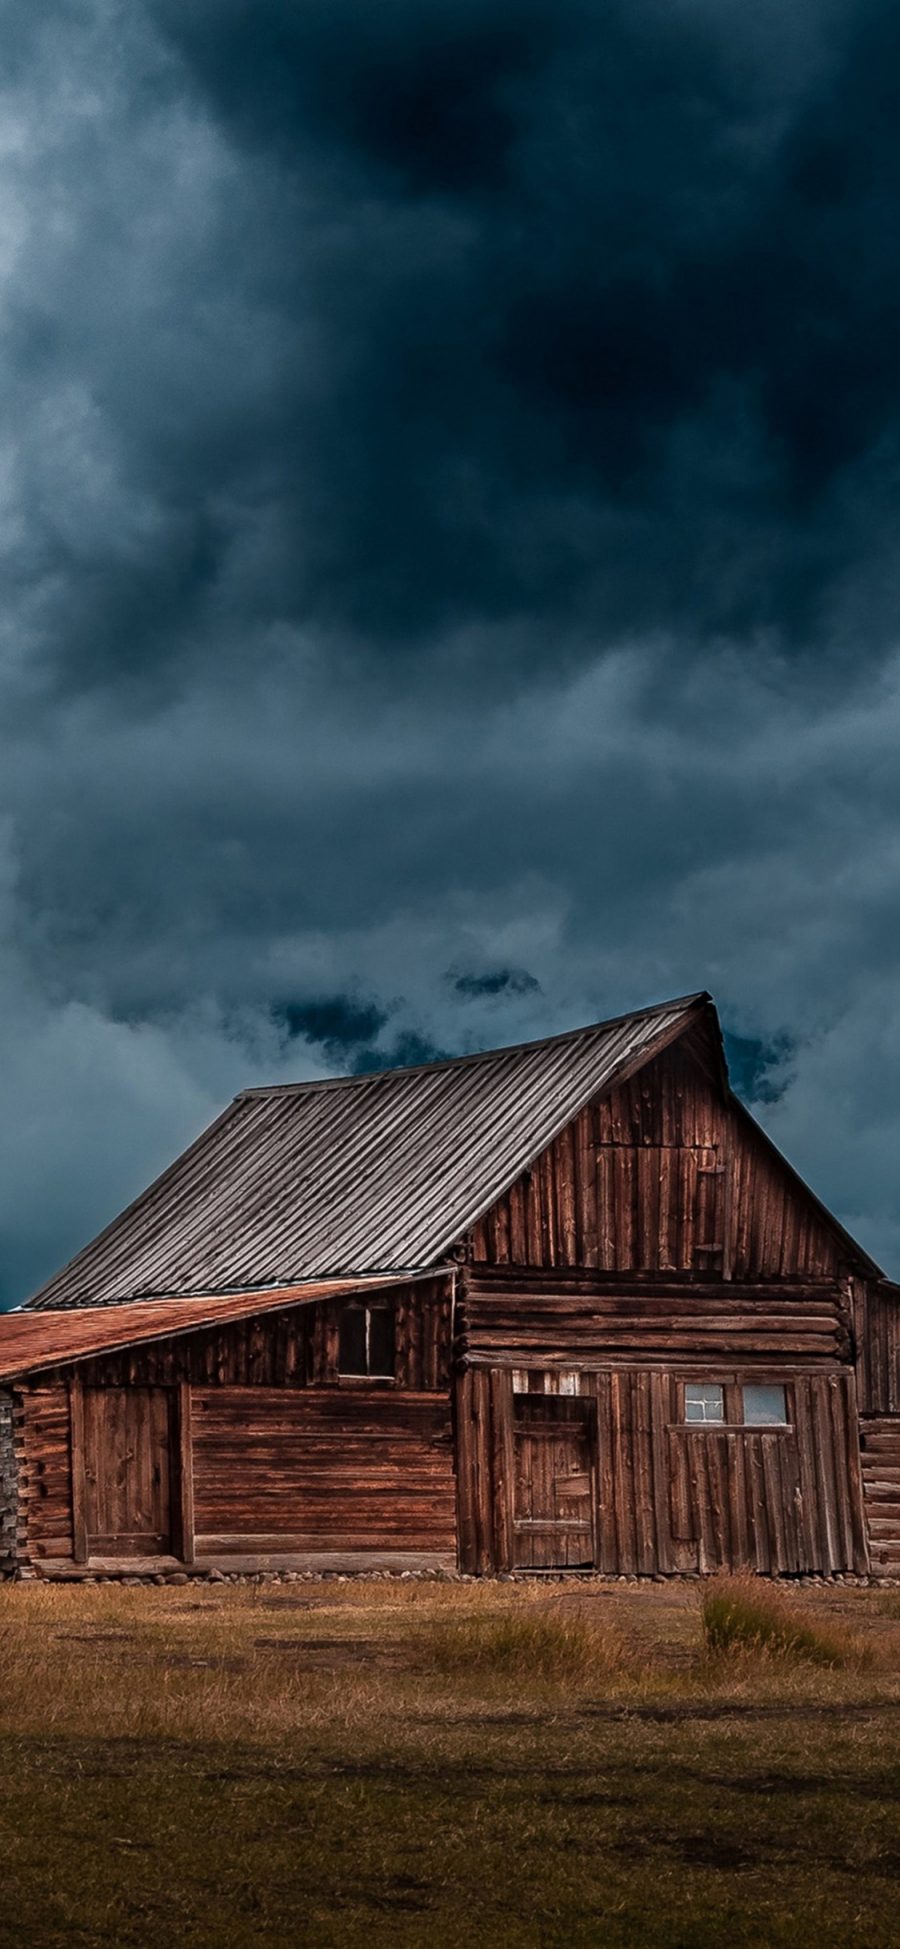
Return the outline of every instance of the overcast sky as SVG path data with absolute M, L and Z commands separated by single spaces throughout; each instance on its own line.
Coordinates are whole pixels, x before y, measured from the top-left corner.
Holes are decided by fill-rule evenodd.
M 889 1271 L 900 1275 L 900 553 L 900 10 L 883 0 L 290 0 L 15 0 L 5 13 L 0 131 L 0 551 L 0 1076 L 0 1293 L 14 1304 L 118 1209 L 244 1084 L 427 1057 L 552 1032 L 670 995 L 709 986 L 732 1036 L 736 1081 L 793 1161 Z

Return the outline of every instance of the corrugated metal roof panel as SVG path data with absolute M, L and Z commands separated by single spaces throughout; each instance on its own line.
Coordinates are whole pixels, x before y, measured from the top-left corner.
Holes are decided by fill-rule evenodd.
M 317 1277 L 432 1266 L 593 1095 L 679 1032 L 710 998 L 695 995 L 547 1040 L 411 1069 L 246 1091 L 136 1202 L 36 1294 L 30 1305 L 53 1308 L 291 1283 Z
M 205 1295 L 186 1299 L 157 1298 L 152 1301 L 0 1315 L 0 1382 L 135 1343 L 199 1329 L 323 1299 L 380 1290 L 386 1283 L 381 1279 L 359 1278 L 350 1280 L 307 1282 L 292 1287 L 235 1295 Z M 410 1275 L 397 1283 L 408 1283 L 416 1275 Z

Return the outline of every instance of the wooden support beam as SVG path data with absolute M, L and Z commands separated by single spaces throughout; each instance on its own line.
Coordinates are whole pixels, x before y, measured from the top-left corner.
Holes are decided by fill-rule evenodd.
M 178 1474 L 180 1554 L 185 1563 L 193 1564 L 195 1552 L 194 1494 L 191 1385 L 187 1381 L 179 1386 L 177 1407 L 178 1429 Z

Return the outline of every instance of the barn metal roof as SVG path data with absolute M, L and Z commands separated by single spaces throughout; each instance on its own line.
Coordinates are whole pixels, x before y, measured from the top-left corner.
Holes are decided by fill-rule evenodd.
M 284 1285 L 315 1278 L 433 1266 L 593 1095 L 647 1060 L 711 1004 L 703 992 L 546 1040 L 407 1069 L 245 1091 L 148 1190 L 31 1299 L 32 1308 L 59 1308 Z
M 381 1290 L 386 1283 L 381 1279 L 359 1278 L 350 1280 L 306 1282 L 289 1288 L 227 1296 L 211 1295 L 102 1306 L 38 1312 L 19 1311 L 0 1316 L 0 1382 L 143 1341 L 177 1335 L 315 1301 Z M 408 1279 L 390 1283 L 410 1283 Z

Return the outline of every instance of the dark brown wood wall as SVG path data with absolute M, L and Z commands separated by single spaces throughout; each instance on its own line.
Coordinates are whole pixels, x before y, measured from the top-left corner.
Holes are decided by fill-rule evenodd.
M 195 1543 L 197 1557 L 217 1557 L 237 1552 L 365 1550 L 444 1552 L 455 1551 L 455 1499 L 449 1397 L 371 1388 L 306 1390 L 303 1394 L 284 1388 L 213 1387 L 192 1389 Z
M 20 1531 L 21 1554 L 41 1559 L 72 1558 L 73 1548 L 69 1393 L 64 1380 L 57 1379 L 15 1395 L 16 1437 L 19 1463 L 18 1476 Z
M 342 1303 L 333 1301 L 266 1312 L 234 1323 L 173 1338 L 147 1342 L 78 1363 L 86 1386 L 161 1385 L 188 1381 L 195 1385 L 307 1387 L 338 1384 L 338 1321 Z M 396 1310 L 396 1355 L 395 1378 L 396 1386 L 419 1391 L 440 1391 L 449 1388 L 451 1352 L 451 1298 L 447 1275 L 410 1284 L 378 1289 L 378 1300 L 390 1299 Z
M 855 1279 L 852 1284 L 857 1347 L 857 1376 L 861 1416 L 860 1433 L 865 1504 L 873 1573 L 896 1577 L 900 1571 L 900 1290 L 887 1282 Z
M 765 1574 L 866 1570 L 868 1558 L 862 1504 L 855 1394 L 852 1372 L 804 1373 L 756 1367 L 751 1378 L 777 1378 L 788 1387 L 790 1425 L 783 1429 L 685 1426 L 678 1415 L 682 1378 L 677 1372 L 645 1370 L 582 1372 L 577 1387 L 596 1402 L 596 1567 L 606 1573 L 644 1574 L 751 1567 Z M 507 1368 L 474 1367 L 460 1377 L 457 1402 L 459 1535 L 462 1567 L 477 1573 L 511 1566 L 514 1463 L 512 1447 L 513 1373 Z M 715 1376 L 734 1388 L 745 1375 L 723 1367 Z
M 216 1328 L 124 1348 L 39 1377 L 15 1390 L 15 1435 L 18 1457 L 20 1546 L 23 1560 L 71 1559 L 74 1554 L 71 1377 L 77 1377 L 76 1391 L 167 1388 L 186 1397 L 202 1500 L 193 1525 L 209 1524 L 210 1533 L 256 1535 L 285 1528 L 269 1519 L 279 1483 L 291 1508 L 290 1533 L 297 1533 L 300 1498 L 320 1529 L 304 1521 L 304 1533 L 329 1538 L 303 1548 L 387 1548 L 412 1550 L 452 1550 L 456 1530 L 450 1421 L 451 1304 L 449 1280 L 444 1276 L 377 1292 L 379 1299 L 391 1296 L 397 1308 L 395 1383 L 364 1385 L 337 1375 L 339 1301 L 289 1308 Z M 286 1461 L 288 1440 L 303 1449 L 294 1478 Z M 314 1482 L 316 1465 L 328 1472 L 332 1493 Z M 217 1454 L 223 1475 L 216 1485 Z
M 861 1412 L 882 1415 L 900 1414 L 900 1293 L 895 1286 L 873 1280 L 853 1279 L 852 1286 L 856 1342 L 858 1351 L 858 1381 Z
M 864 1497 L 873 1573 L 895 1578 L 900 1572 L 900 1415 L 867 1415 L 862 1418 L 860 1431 Z
M 830 1281 L 761 1282 L 757 1284 L 707 1280 L 697 1283 L 661 1278 L 651 1283 L 577 1271 L 474 1264 L 460 1275 L 456 1322 L 458 1355 L 487 1365 L 499 1357 L 521 1366 L 566 1367 L 609 1364 L 610 1360 L 658 1365 L 668 1360 L 761 1359 L 789 1362 L 850 1360 L 852 1340 L 850 1311 L 843 1288 Z
M 679 1043 L 629 1080 L 583 1110 L 473 1229 L 470 1255 L 475 1262 L 579 1267 L 650 1274 L 678 1271 L 694 1275 L 749 1280 L 798 1276 L 835 1278 L 840 1262 L 839 1240 L 739 1106 L 727 1100 L 689 1050 Z

